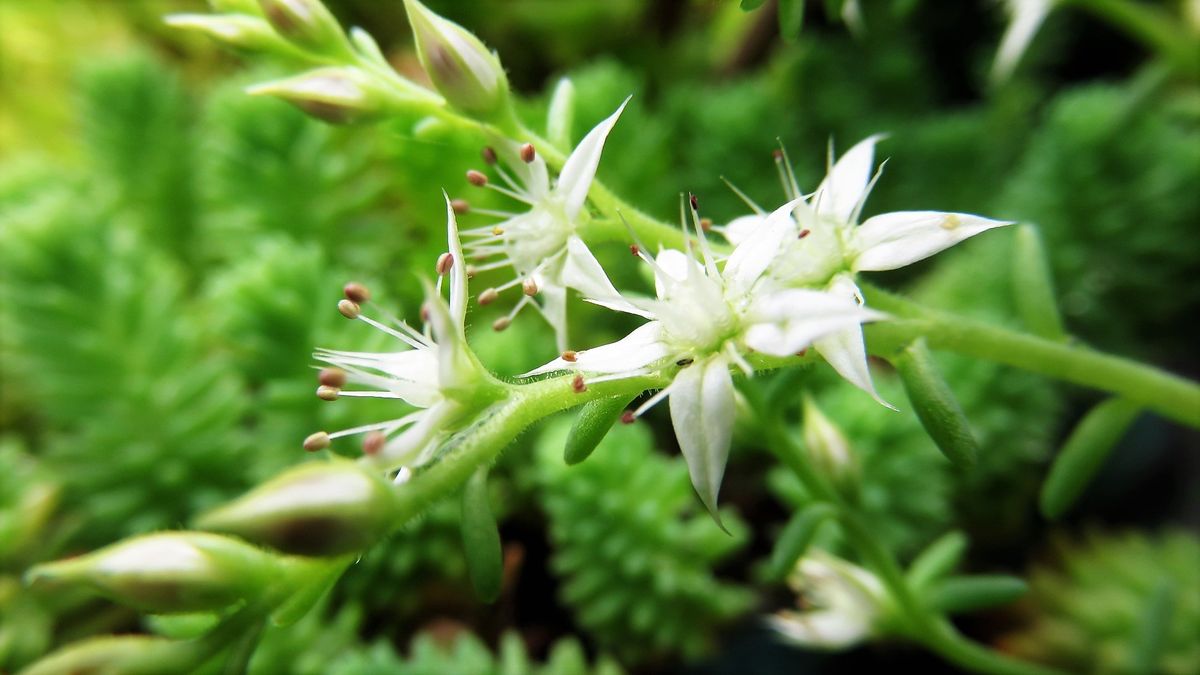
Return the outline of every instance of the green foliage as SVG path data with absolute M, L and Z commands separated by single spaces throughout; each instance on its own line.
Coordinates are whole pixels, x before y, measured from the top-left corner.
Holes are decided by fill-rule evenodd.
M 538 441 L 536 479 L 554 547 L 552 569 L 562 578 L 561 599 L 574 610 L 577 621 L 603 646 L 630 660 L 679 651 L 694 658 L 711 646 L 715 629 L 748 609 L 750 597 L 745 590 L 716 579 L 712 568 L 746 544 L 747 528 L 732 512 L 722 514 L 732 536 L 722 533 L 702 509 L 690 485 L 683 459 L 655 455 L 649 431 L 640 425 L 617 425 L 587 460 L 575 466 L 566 466 L 561 453 L 570 425 L 556 423 Z
M 1004 646 L 1013 653 L 1061 667 L 1071 672 L 1108 673 L 1160 673 L 1170 675 L 1193 673 L 1200 662 L 1200 596 L 1195 592 L 1200 586 L 1200 542 L 1192 532 L 1168 531 L 1158 535 L 1091 533 L 1076 539 L 1062 538 L 1056 541 L 1054 560 L 1034 566 L 1030 576 L 1030 591 L 1022 627 L 1003 639 Z M 1159 612 L 1160 596 L 1168 598 L 1167 612 Z

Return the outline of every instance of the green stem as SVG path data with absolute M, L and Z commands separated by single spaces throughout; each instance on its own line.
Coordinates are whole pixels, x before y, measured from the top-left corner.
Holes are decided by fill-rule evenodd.
M 872 325 L 868 330 L 871 346 L 877 353 L 889 354 L 922 336 L 931 348 L 947 350 L 1012 366 L 1122 396 L 1164 416 L 1189 426 L 1200 428 L 1200 385 L 1162 370 L 1124 358 L 1096 352 L 1078 344 L 1055 342 L 924 307 L 889 293 L 864 285 L 869 306 L 892 314 L 896 319 Z

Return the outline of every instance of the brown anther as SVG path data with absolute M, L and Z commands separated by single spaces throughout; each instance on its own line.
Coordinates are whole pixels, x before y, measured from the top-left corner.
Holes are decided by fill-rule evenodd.
M 481 156 L 484 162 L 489 165 L 494 165 L 497 161 L 497 156 L 495 150 L 490 146 L 486 146 L 482 149 Z
M 347 379 L 347 375 L 345 371 L 339 368 L 333 367 L 327 367 L 321 369 L 318 374 L 318 380 L 320 385 L 339 389 L 345 385 Z
M 419 314 L 420 318 L 423 323 L 428 323 L 430 319 L 430 311 L 429 307 L 427 303 L 423 303 L 420 308 Z
M 804 357 L 807 353 L 808 349 L 804 348 L 797 352 L 796 351 L 796 356 L 799 357 Z
M 694 194 L 690 194 L 689 197 L 690 206 L 693 211 L 698 210 L 698 197 Z
M 498 291 L 494 288 L 488 288 L 479 294 L 477 300 L 479 305 L 485 306 L 495 301 L 498 297 Z
M 468 201 L 464 199 L 453 199 L 450 203 L 452 209 L 455 214 L 462 215 L 468 213 L 470 210 L 470 206 Z
M 306 451 L 315 452 L 329 447 L 331 442 L 328 433 L 323 431 L 319 431 L 307 436 L 303 442 L 303 447 Z
M 343 290 L 344 297 L 349 300 L 357 304 L 361 304 L 367 302 L 370 298 L 370 292 L 366 286 L 357 282 L 351 282 L 344 285 Z
M 494 226 L 490 232 L 495 236 L 500 236 L 504 234 L 504 229 L 499 226 Z
M 566 350 L 561 353 L 561 357 L 563 361 L 573 363 L 577 361 L 578 355 L 577 351 L 570 350 Z
M 704 217 L 699 220 L 699 223 L 702 231 L 707 232 L 711 231 L 713 224 L 711 218 Z
M 340 388 L 326 385 L 322 385 L 317 388 L 316 393 L 317 397 L 326 401 L 333 401 L 338 399 L 340 392 Z
M 587 388 L 583 376 L 576 374 L 572 381 L 572 389 L 576 394 L 586 392 Z
M 522 285 L 522 289 L 525 295 L 530 296 L 534 296 L 539 292 L 539 288 L 535 280 L 531 277 L 523 280 Z
M 344 316 L 349 319 L 357 319 L 361 313 L 361 309 L 358 304 L 348 299 L 341 299 L 337 305 L 338 311 Z
M 465 270 L 467 276 L 469 280 L 475 277 L 477 273 L 477 268 L 472 265 L 468 265 Z
M 798 239 L 803 239 L 808 236 L 812 232 L 808 229 L 803 229 L 799 231 L 798 235 Z
M 501 332 L 508 328 L 511 324 L 511 320 L 507 317 L 502 317 L 495 320 L 492 324 L 493 330 L 497 332 Z
M 625 410 L 622 414 L 620 418 L 621 423 L 626 425 L 633 424 L 637 419 L 633 411 L 629 410 Z
M 376 430 L 365 435 L 362 444 L 362 448 L 365 455 L 372 456 L 377 455 L 383 448 L 386 443 L 386 435 L 381 431 Z
M 534 145 L 527 143 L 520 147 L 519 153 L 522 160 L 526 163 L 530 163 L 534 161 L 536 155 Z
M 632 244 L 628 247 L 631 253 L 634 257 L 640 257 L 640 247 L 636 244 Z
M 466 172 L 466 178 L 469 183 L 475 186 L 480 187 L 487 185 L 488 181 L 487 176 L 479 171 L 473 169 Z
M 450 272 L 454 264 L 454 256 L 449 252 L 444 252 L 438 256 L 436 264 L 436 271 L 439 276 L 444 276 Z
M 778 161 L 782 161 L 784 157 L 784 152 L 780 149 L 774 149 L 772 152 L 773 159 L 778 162 Z

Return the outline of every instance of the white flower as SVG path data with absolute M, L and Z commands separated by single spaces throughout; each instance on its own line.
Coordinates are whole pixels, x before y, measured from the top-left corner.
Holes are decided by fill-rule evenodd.
M 801 598 L 802 611 L 783 611 L 769 618 L 770 625 L 785 638 L 805 647 L 839 649 L 851 646 L 867 638 L 880 614 L 884 590 L 878 579 L 867 570 L 819 550 L 808 555 L 799 562 L 789 579 L 789 585 Z
M 1003 36 L 992 67 L 991 77 L 994 82 L 1002 82 L 1009 77 L 1046 17 L 1053 8 L 1056 0 L 1001 0 L 1009 17 L 1009 23 Z
M 347 316 L 367 323 L 404 343 L 406 348 L 399 351 L 378 353 L 319 350 L 313 356 L 333 367 L 332 371 L 322 371 L 323 385 L 327 376 L 336 380 L 319 389 L 328 392 L 326 398 L 359 397 L 397 399 L 416 407 L 415 411 L 396 419 L 326 434 L 316 433 L 305 446 L 316 450 L 335 438 L 365 433 L 364 450 L 371 459 L 390 470 L 421 465 L 429 460 L 455 422 L 473 406 L 488 382 L 487 374 L 467 346 L 464 325 L 467 300 L 467 274 L 453 210 L 447 198 L 447 233 L 449 249 L 438 262 L 439 280 L 437 290 L 427 285 L 427 299 L 422 308 L 428 322 L 425 332 L 419 332 L 402 321 L 391 319 L 388 325 L 367 317 L 352 297 L 338 306 Z M 442 277 L 449 280 L 449 306 L 440 294 Z M 340 390 L 344 383 L 361 385 L 367 389 L 351 391 Z
M 702 260 L 675 250 L 663 250 L 654 260 L 639 249 L 638 254 L 654 268 L 656 299 L 612 295 L 588 298 L 591 302 L 652 319 L 617 342 L 592 349 L 568 353 L 526 375 L 573 368 L 596 377 L 591 382 L 643 375 L 664 370 L 675 372 L 671 383 L 640 406 L 633 415 L 639 415 L 668 396 L 672 422 L 695 487 L 707 509 L 716 517 L 716 500 L 729 451 L 734 414 L 734 393 L 730 368 L 735 365 L 748 374 L 753 371 L 743 355 L 752 351 L 777 356 L 790 356 L 807 347 L 814 339 L 882 317 L 848 299 L 815 290 L 775 287 L 765 283 L 764 274 L 791 230 L 790 212 L 795 202 L 785 205 L 766 218 L 761 234 L 740 244 L 719 269 L 693 211 Z
M 977 234 L 1009 223 L 969 214 L 928 211 L 908 211 L 880 214 L 858 224 L 859 215 L 879 173 L 873 179 L 874 147 L 880 136 L 872 136 L 859 143 L 835 162 L 816 191 L 804 199 L 783 153 L 776 154 L 786 193 L 794 205 L 789 236 L 783 238 L 783 249 L 764 274 L 781 287 L 820 287 L 833 294 L 862 303 L 862 298 L 853 276 L 859 272 L 892 270 L 922 260 Z M 871 382 L 861 328 L 855 327 L 817 339 L 814 346 L 839 374 L 883 403 Z M 721 230 L 734 245 L 762 235 L 767 217 L 759 207 L 746 201 L 758 213 L 733 220 Z
M 481 302 L 490 302 L 497 293 L 519 285 L 525 292 L 508 317 L 509 322 L 525 305 L 532 304 L 540 309 L 557 334 L 560 350 L 566 345 L 566 288 L 573 288 L 586 295 L 601 297 L 616 294 L 591 252 L 577 233 L 588 192 L 596 172 L 605 140 L 627 103 L 628 98 L 612 115 L 601 122 L 586 135 L 566 160 L 555 184 L 551 185 L 545 161 L 529 146 L 519 146 L 506 140 L 495 155 L 509 170 L 497 163 L 496 168 L 507 188 L 488 183 L 482 173 L 472 172 L 467 176 L 477 185 L 484 184 L 527 205 L 528 209 L 520 214 L 480 211 L 504 217 L 498 224 L 462 232 L 470 240 L 465 247 L 474 260 L 496 259 L 476 267 L 474 271 L 511 267 L 515 277 L 500 287 L 486 290 L 480 295 Z M 541 305 L 532 302 L 534 296 L 541 296 Z

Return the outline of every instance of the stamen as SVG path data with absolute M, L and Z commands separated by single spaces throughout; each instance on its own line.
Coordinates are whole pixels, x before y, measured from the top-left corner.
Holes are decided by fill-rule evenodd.
M 393 480 L 393 485 L 403 485 L 410 481 L 413 475 L 412 470 L 405 466 L 399 469 Z
M 316 393 L 317 397 L 326 401 L 334 401 L 338 399 L 340 391 L 341 390 L 337 387 L 322 385 L 317 388 Z
M 343 299 L 338 302 L 337 309 L 345 317 L 349 319 L 357 319 L 361 313 L 361 309 L 358 304 L 348 299 Z
M 526 296 L 535 296 L 539 291 L 538 283 L 531 277 L 530 277 L 523 280 L 522 285 L 522 290 Z
M 320 385 L 339 389 L 345 386 L 347 377 L 346 371 L 335 367 L 327 367 L 321 369 L 318 374 L 318 380 Z
M 707 241 L 706 230 L 702 227 L 698 213 L 698 200 L 695 194 L 691 194 L 690 197 L 692 223 L 700 243 L 700 247 L 705 266 L 706 271 L 709 277 L 714 278 L 719 278 L 719 272 L 716 267 L 715 259 Z
M 470 210 L 470 205 L 468 201 L 464 199 L 453 199 L 451 202 L 451 207 L 455 214 L 460 215 L 467 214 Z
M 497 261 L 478 266 L 471 266 L 475 273 L 484 272 L 512 266 L 512 261 L 507 259 Z
M 396 399 L 401 399 L 401 396 L 389 391 L 340 391 L 339 395 L 344 397 L 361 398 Z
M 961 220 L 956 214 L 948 213 L 943 216 L 939 224 L 942 229 L 948 230 L 954 230 L 961 224 Z
M 808 229 L 801 229 L 798 234 L 798 239 L 803 239 L 811 234 L 811 231 Z
M 495 150 L 490 146 L 485 146 L 481 152 L 481 156 L 484 162 L 489 165 L 495 165 L 497 161 L 497 156 Z
M 343 292 L 346 298 L 352 302 L 360 305 L 366 302 L 370 299 L 370 293 L 366 286 L 357 282 L 351 282 L 344 285 Z
M 475 209 L 474 213 L 506 219 L 510 219 L 516 216 L 517 214 L 510 212 L 491 209 Z
M 364 455 L 373 456 L 379 453 L 386 443 L 386 435 L 380 431 L 372 431 L 364 437 L 362 446 Z
M 401 322 L 399 325 L 403 328 L 409 330 L 408 334 L 400 332 L 365 315 L 360 312 L 356 318 L 381 331 L 404 342 L 415 349 L 418 349 L 428 345 L 424 339 L 416 339 L 422 336 L 414 331 L 412 328 Z
M 486 175 L 476 170 L 472 169 L 466 172 L 466 178 L 469 183 L 477 187 L 482 187 L 488 185 L 488 179 Z
M 534 161 L 536 154 L 534 146 L 530 143 L 526 143 L 520 147 L 520 151 L 519 151 L 521 159 L 526 163 L 530 163 Z
M 745 360 L 732 343 L 726 343 L 725 352 L 743 372 L 748 377 L 752 377 L 754 372 L 749 363 Z
M 634 417 L 639 417 L 655 405 L 669 396 L 672 387 L 669 386 L 656 393 L 638 407 L 633 413 Z
M 561 359 L 566 362 L 573 363 L 577 361 L 578 355 L 577 351 L 570 350 L 566 350 L 561 353 Z
M 443 252 L 438 258 L 436 264 L 436 271 L 439 276 L 444 276 L 450 272 L 454 264 L 454 256 L 449 252 Z
M 880 177 L 888 160 L 885 159 L 880 165 L 865 188 L 851 215 L 850 220 L 851 223 L 858 223 L 861 212 L 870 193 Z
M 306 437 L 302 444 L 304 449 L 309 452 L 314 452 L 330 447 L 330 438 L 329 434 L 323 431 L 318 431 Z
M 502 317 L 495 320 L 492 325 L 493 330 L 497 332 L 501 332 L 508 328 L 511 324 L 511 320 L 507 317 Z
M 622 413 L 620 419 L 621 423 L 626 425 L 633 424 L 637 418 L 632 410 L 627 410 Z
M 421 410 L 407 414 L 403 417 L 383 422 L 374 423 L 346 429 L 330 434 L 329 438 L 333 440 L 340 438 L 373 431 L 383 431 L 385 435 L 404 427 L 412 424 L 427 411 Z
M 636 244 L 630 244 L 629 247 L 631 254 L 635 257 L 640 257 L 640 252 L 641 254 L 640 247 Z
M 491 229 L 491 234 L 498 237 L 504 234 L 504 229 L 497 225 Z
M 700 219 L 699 223 L 703 232 L 707 232 L 711 231 L 713 224 L 712 218 L 704 217 Z
M 494 288 L 488 288 L 479 294 L 477 301 L 480 306 L 485 306 L 495 301 L 498 297 L 498 291 Z
M 720 178 L 726 185 L 730 189 L 750 208 L 758 215 L 766 215 L 767 212 L 742 191 L 723 176 Z
M 776 157 L 777 163 L 781 163 L 785 171 L 783 175 L 786 179 L 784 185 L 784 189 L 789 201 L 795 200 L 801 196 L 801 192 L 793 170 L 791 161 L 781 140 L 776 138 L 780 145 L 779 153 Z
M 582 375 L 576 374 L 572 381 L 572 389 L 576 394 L 585 392 L 587 389 L 584 379 Z

